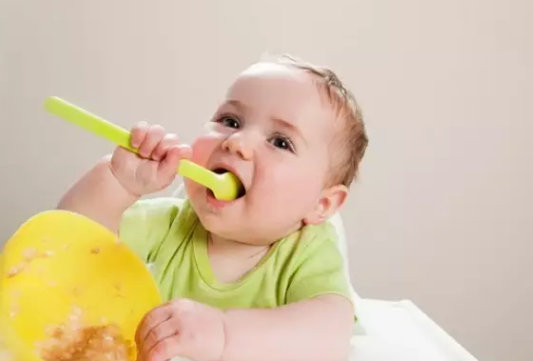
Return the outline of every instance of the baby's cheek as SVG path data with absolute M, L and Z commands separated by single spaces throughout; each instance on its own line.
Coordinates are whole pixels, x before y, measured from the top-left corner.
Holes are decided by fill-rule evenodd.
M 316 197 L 319 187 L 317 187 L 317 181 L 314 177 L 314 175 L 304 176 L 308 173 L 303 170 L 298 171 L 294 170 L 292 170 L 278 174 L 267 187 L 271 188 L 269 194 L 277 194 L 277 197 L 290 207 L 294 201 L 300 205 L 306 204 L 313 201 Z
M 192 150 L 193 152 L 191 160 L 196 163 L 200 165 L 205 166 L 207 163 L 213 152 L 217 148 L 219 141 L 215 137 L 207 135 L 203 135 L 195 139 L 192 145 Z

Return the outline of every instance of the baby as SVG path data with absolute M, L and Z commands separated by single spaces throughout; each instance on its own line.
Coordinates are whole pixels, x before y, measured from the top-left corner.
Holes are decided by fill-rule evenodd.
M 229 89 L 224 100 L 201 135 L 189 146 L 180 143 L 177 136 L 166 132 L 161 126 L 141 123 L 132 128 L 131 143 L 141 152 L 139 156 L 120 147 L 102 160 L 72 187 L 62 199 L 58 207 L 83 214 L 99 222 L 118 234 L 144 261 L 153 265 L 153 273 L 166 303 L 148 313 L 138 327 L 136 338 L 140 361 L 165 361 L 177 356 L 198 361 L 308 361 L 343 360 L 347 358 L 354 316 L 351 286 L 345 276 L 343 258 L 338 247 L 334 229 L 326 220 L 343 205 L 368 143 L 362 116 L 354 98 L 332 71 L 285 56 L 255 63 L 241 73 Z M 238 199 L 229 202 L 215 199 L 211 191 L 185 178 L 186 199 L 168 198 L 139 198 L 166 188 L 173 182 L 180 159 L 189 159 L 216 172 L 232 171 L 240 180 L 244 187 Z

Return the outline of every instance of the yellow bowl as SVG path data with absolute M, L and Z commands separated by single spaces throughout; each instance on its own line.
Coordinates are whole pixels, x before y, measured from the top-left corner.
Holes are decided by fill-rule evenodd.
M 117 324 L 126 340 L 133 342 L 137 325 L 145 314 L 162 302 L 157 286 L 142 260 L 111 232 L 101 225 L 77 213 L 55 210 L 38 214 L 23 224 L 6 244 L 0 255 L 0 323 L 3 327 L 0 331 L 0 336 L 13 352 L 27 359 L 28 355 L 38 360 L 36 345 L 47 338 L 46 328 L 68 322 L 74 309 L 81 313 L 83 323 L 90 325 Z M 130 357 L 134 360 L 137 353 L 134 349 Z

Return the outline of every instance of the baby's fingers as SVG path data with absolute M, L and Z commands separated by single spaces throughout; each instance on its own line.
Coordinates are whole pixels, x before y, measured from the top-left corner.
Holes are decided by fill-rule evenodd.
M 147 122 L 139 122 L 138 124 L 131 129 L 131 146 L 135 148 L 139 148 L 146 136 L 150 127 Z
M 168 134 L 164 136 L 164 137 L 159 143 L 153 152 L 151 156 L 154 160 L 159 161 L 164 158 L 165 158 L 166 154 L 171 147 L 179 144 L 179 141 L 177 135 L 173 134 Z
M 178 169 L 179 163 L 181 159 L 189 159 L 192 155 L 192 151 L 190 147 L 186 145 L 174 145 L 169 149 L 164 158 L 161 162 L 159 166 L 159 172 L 163 178 L 171 178 L 175 176 Z
M 153 152 L 158 145 L 163 139 L 165 135 L 165 132 L 163 127 L 159 125 L 152 125 L 146 134 L 145 138 L 144 138 L 139 147 L 139 153 L 142 157 L 146 158 L 150 158 Z
M 161 340 L 150 348 L 142 348 L 140 352 L 137 359 L 139 361 L 164 361 L 171 360 L 183 356 L 182 351 L 181 339 L 178 333 L 175 333 Z

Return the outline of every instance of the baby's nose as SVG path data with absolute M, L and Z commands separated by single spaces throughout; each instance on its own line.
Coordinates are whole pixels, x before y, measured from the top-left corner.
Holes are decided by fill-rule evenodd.
M 222 146 L 224 150 L 229 152 L 235 154 L 244 160 L 252 160 L 253 156 L 253 151 L 252 147 L 247 144 L 242 137 L 238 137 L 232 136 L 227 139 L 223 142 Z

